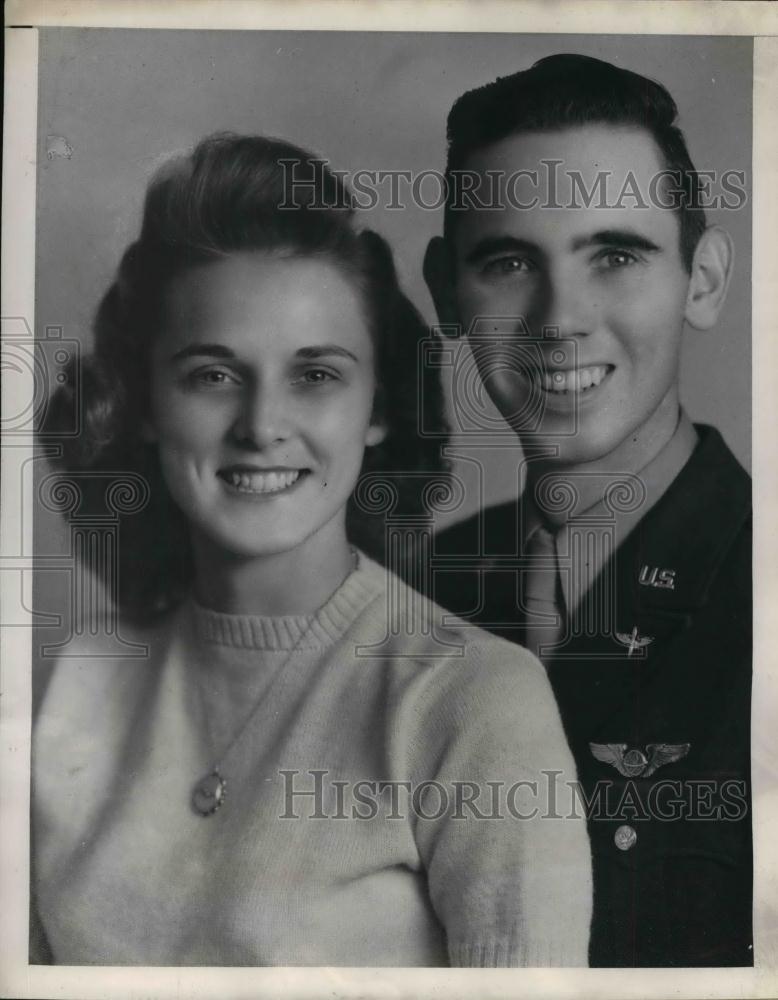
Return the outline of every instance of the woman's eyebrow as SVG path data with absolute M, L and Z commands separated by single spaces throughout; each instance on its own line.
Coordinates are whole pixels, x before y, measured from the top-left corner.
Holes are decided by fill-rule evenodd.
M 341 346 L 333 344 L 325 344 L 301 348 L 296 353 L 296 357 L 308 360 L 329 356 L 345 357 L 356 362 L 359 360 L 357 356 L 349 350 Z
M 217 344 L 204 344 L 194 343 L 180 350 L 173 355 L 171 360 L 176 361 L 191 357 L 198 357 L 202 356 L 224 358 L 234 358 L 235 354 L 231 349 L 223 345 Z

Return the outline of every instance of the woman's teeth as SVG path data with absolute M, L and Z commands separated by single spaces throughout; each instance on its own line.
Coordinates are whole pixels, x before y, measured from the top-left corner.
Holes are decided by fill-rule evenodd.
M 582 392 L 594 386 L 598 386 L 609 371 L 607 364 L 564 371 L 546 371 L 539 373 L 540 385 L 545 391 L 555 393 Z
M 300 470 L 263 472 L 255 471 L 248 472 L 234 471 L 225 474 L 225 477 L 230 484 L 241 492 L 254 493 L 272 493 L 281 491 L 288 488 L 295 483 L 301 474 Z

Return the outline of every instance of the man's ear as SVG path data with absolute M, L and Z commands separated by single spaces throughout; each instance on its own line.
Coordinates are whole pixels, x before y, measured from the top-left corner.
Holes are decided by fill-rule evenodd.
M 455 299 L 454 263 L 449 245 L 442 237 L 434 237 L 429 243 L 425 254 L 423 270 L 425 280 L 434 302 L 439 321 L 443 325 L 453 325 L 459 322 Z
M 733 243 L 728 233 L 720 227 L 714 226 L 705 230 L 699 241 L 694 254 L 686 304 L 685 317 L 690 326 L 698 330 L 709 330 L 716 322 L 726 297 L 732 271 L 734 256 Z

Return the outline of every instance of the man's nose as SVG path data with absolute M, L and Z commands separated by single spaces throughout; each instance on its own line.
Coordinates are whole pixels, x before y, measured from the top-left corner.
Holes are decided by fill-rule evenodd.
M 256 385 L 248 388 L 241 401 L 241 405 L 232 428 L 232 434 L 241 445 L 263 449 L 289 438 L 291 423 L 290 401 L 282 388 Z
M 537 333 L 557 331 L 560 338 L 572 338 L 586 336 L 592 333 L 596 321 L 597 305 L 585 283 L 568 269 L 547 272 L 544 280 L 538 290 L 533 319 Z

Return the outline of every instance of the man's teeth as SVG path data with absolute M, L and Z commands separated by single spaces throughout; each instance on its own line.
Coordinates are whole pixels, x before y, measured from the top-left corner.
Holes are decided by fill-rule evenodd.
M 288 471 L 281 471 L 261 472 L 257 471 L 245 472 L 233 471 L 228 474 L 228 479 L 232 486 L 243 492 L 260 493 L 271 493 L 283 490 L 294 484 L 300 476 L 300 470 L 292 470 Z
M 546 391 L 556 393 L 579 392 L 599 385 L 608 372 L 608 366 L 601 365 L 564 371 L 546 371 L 539 373 L 541 387 Z

